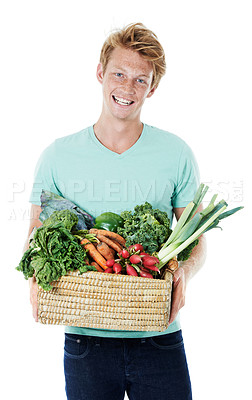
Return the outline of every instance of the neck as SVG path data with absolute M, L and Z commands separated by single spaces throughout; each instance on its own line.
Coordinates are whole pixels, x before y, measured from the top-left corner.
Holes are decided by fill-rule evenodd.
M 102 114 L 94 126 L 94 131 L 97 138 L 103 145 L 111 150 L 120 154 L 125 151 L 133 145 L 138 139 L 142 133 L 143 125 L 140 120 L 124 121 L 126 120 L 116 120 L 113 118 L 104 118 Z

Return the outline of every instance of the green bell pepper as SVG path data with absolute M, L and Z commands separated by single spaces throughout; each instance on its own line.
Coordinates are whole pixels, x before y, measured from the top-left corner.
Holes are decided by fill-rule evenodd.
M 115 213 L 111 212 L 105 212 L 100 215 L 95 219 L 95 223 L 94 228 L 99 229 L 103 229 L 108 230 L 113 232 L 117 232 L 117 228 L 119 227 L 123 227 L 124 223 L 124 221 L 121 217 L 121 216 Z

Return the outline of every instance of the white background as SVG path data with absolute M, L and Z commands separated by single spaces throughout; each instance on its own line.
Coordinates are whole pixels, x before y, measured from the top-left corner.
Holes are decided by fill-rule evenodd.
M 222 222 L 223 231 L 215 230 L 208 233 L 208 258 L 204 267 L 188 286 L 186 305 L 180 314 L 195 400 L 251 399 L 251 297 L 250 214 L 251 128 L 251 95 L 252 91 L 251 72 L 251 15 L 248 1 L 217 0 L 207 1 L 119 1 L 93 2 L 56 0 L 32 1 L 10 0 L 0 7 L 1 67 L 1 228 L 1 293 L 2 381 L 0 390 L 6 400 L 23 396 L 27 399 L 65 399 L 63 368 L 63 328 L 44 326 L 33 322 L 29 301 L 28 284 L 15 268 L 21 257 L 29 222 L 29 198 L 35 164 L 41 151 L 56 138 L 73 133 L 95 122 L 101 110 L 101 89 L 96 79 L 95 72 L 101 46 L 110 30 L 131 22 L 142 22 L 156 33 L 165 50 L 167 62 L 167 73 L 154 96 L 147 100 L 142 115 L 143 121 L 179 135 L 192 147 L 200 167 L 202 181 L 209 184 L 211 194 L 216 192 L 229 203 L 229 208 L 244 205 L 244 210 Z

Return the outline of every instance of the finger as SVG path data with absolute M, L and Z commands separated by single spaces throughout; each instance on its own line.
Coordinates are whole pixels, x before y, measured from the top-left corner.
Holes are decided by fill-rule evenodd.
M 183 268 L 179 268 L 174 272 L 173 279 L 173 283 L 175 284 L 183 277 L 184 273 L 185 272 L 181 269 Z
M 37 304 L 34 304 L 32 309 L 33 311 L 33 317 L 36 323 L 37 321 L 38 323 L 38 309 Z
M 169 320 L 169 324 L 173 323 L 176 318 L 177 314 L 178 314 L 178 310 L 174 311 L 176 310 L 173 308 L 172 309 Z
M 178 294 L 177 296 L 175 291 L 172 296 L 171 309 L 170 314 L 169 323 L 172 323 L 175 319 L 179 310 L 178 304 L 179 302 Z
M 179 276 L 178 279 L 175 283 L 173 287 L 172 295 L 171 308 L 170 314 L 169 323 L 172 323 L 175 319 L 176 318 L 179 311 L 184 305 L 185 303 L 185 288 L 183 280 L 179 279 Z
M 169 320 L 169 324 L 173 323 L 173 322 L 175 319 L 175 314 L 171 311 L 170 317 Z
M 179 311 L 181 307 L 178 305 L 180 304 L 179 299 L 177 301 L 177 299 L 174 301 L 172 301 L 171 311 L 170 314 L 169 323 L 172 323 L 176 318 Z

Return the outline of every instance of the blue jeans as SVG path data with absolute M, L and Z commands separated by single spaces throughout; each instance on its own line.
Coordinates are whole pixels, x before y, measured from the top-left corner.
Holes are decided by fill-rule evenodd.
M 181 331 L 142 339 L 118 338 L 103 338 L 72 334 L 65 334 L 64 365 L 67 400 L 123 400 L 126 392 L 130 400 L 192 400 L 190 380 Z

